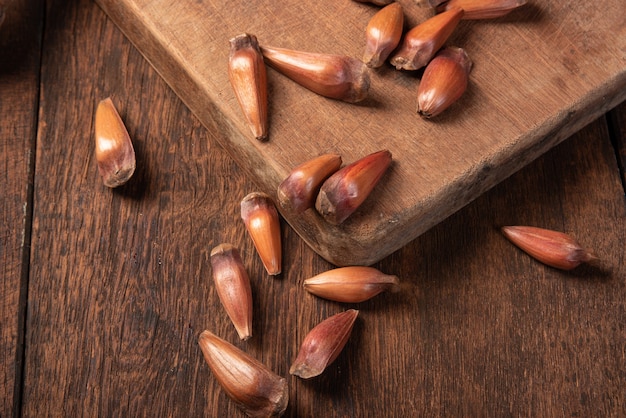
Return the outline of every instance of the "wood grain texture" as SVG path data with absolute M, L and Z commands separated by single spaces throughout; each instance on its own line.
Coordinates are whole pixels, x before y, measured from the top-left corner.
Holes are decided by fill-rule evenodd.
M 219 132 L 206 129 L 100 9 L 91 0 L 47 2 L 41 73 L 41 95 L 37 150 L 22 415 L 26 417 L 53 416 L 244 416 L 223 393 L 202 357 L 196 337 L 207 328 L 248 352 L 290 381 L 290 402 L 285 416 L 390 416 L 626 416 L 626 284 L 625 280 L 626 202 L 605 117 L 597 120 L 375 266 L 402 279 L 402 290 L 355 306 L 328 302 L 305 293 L 302 281 L 333 266 L 317 254 L 287 224 L 283 222 L 284 272 L 275 279 L 267 276 L 239 217 L 239 201 L 257 186 L 219 144 Z M 102 185 L 93 156 L 93 116 L 97 102 L 110 94 L 126 124 L 137 151 L 137 173 L 123 189 L 110 190 Z M 530 224 L 569 232 L 602 256 L 601 268 L 583 267 L 567 274 L 541 265 L 511 245 L 497 230 L 504 224 Z M 221 241 L 238 245 L 251 278 L 254 303 L 253 338 L 240 343 L 212 285 L 208 252 Z M 353 306 L 361 311 L 348 346 L 322 376 L 305 382 L 288 375 L 288 370 L 306 333 L 324 318 Z M 615 109 L 620 120 L 625 120 L 624 105 Z
M 37 120 L 37 104 L 39 93 L 38 78 L 43 5 L 38 2 L 0 2 L 0 11 L 3 21 L 0 27 L 0 114 L 2 118 L 0 125 L 0 329 L 0 416 L 7 417 L 19 414 L 21 378 L 23 359 L 23 349 L 26 294 L 32 203 L 32 181 Z
M 207 304 L 209 276 L 207 250 L 213 238 L 208 231 L 236 220 L 235 211 L 222 213 L 224 201 L 214 201 L 210 191 L 228 189 L 231 176 L 237 178 L 237 171 L 227 159 L 214 152 L 204 130 L 155 74 L 144 80 L 148 65 L 92 2 L 49 2 L 47 12 L 48 52 L 43 55 L 42 74 L 43 95 L 36 178 L 33 259 L 39 262 L 31 268 L 27 365 L 25 373 L 24 416 L 163 416 L 176 411 L 182 416 L 187 409 L 185 394 L 193 394 L 197 364 L 186 361 L 198 355 L 195 328 L 211 318 L 210 313 L 218 304 Z M 93 156 L 93 116 L 98 100 L 111 95 L 134 140 L 139 168 L 126 188 L 112 191 L 102 185 Z
M 339 227 L 330 226 L 311 210 L 301 217 L 283 213 L 286 219 L 310 246 L 326 259 L 338 265 L 374 263 L 393 252 L 626 98 L 626 73 L 623 58 L 626 50 L 625 13 L 621 0 L 614 0 L 592 9 L 584 1 L 558 2 L 533 2 L 503 18 L 494 21 L 462 22 L 447 43 L 464 47 L 474 62 L 470 89 L 453 108 L 434 121 L 422 121 L 416 114 L 416 89 L 420 74 L 401 73 L 387 66 L 373 72 L 370 98 L 357 106 L 318 97 L 270 69 L 270 141 L 259 144 L 250 135 L 227 77 L 228 39 L 245 31 L 256 35 L 261 44 L 311 51 L 363 56 L 365 26 L 378 8 L 351 1 L 337 1 L 322 5 L 297 1 L 230 1 L 227 7 L 221 2 L 156 0 L 97 0 L 209 130 L 221 131 L 220 142 L 262 190 L 275 196 L 276 187 L 294 166 L 323 153 L 339 153 L 347 163 L 380 149 L 390 149 L 396 161 L 382 183 L 358 211 Z M 410 0 L 402 0 L 408 28 L 427 18 L 432 13 Z
M 609 125 L 612 142 L 615 149 L 623 187 L 624 187 L 626 195 L 626 104 L 622 103 L 617 107 L 607 114 Z

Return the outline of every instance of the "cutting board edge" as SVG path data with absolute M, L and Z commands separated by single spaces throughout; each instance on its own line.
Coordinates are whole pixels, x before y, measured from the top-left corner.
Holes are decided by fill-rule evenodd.
M 556 119 L 552 125 L 541 126 L 537 132 L 527 132 L 526 136 L 540 139 L 532 141 L 519 141 L 530 145 L 517 153 L 515 159 L 499 156 L 486 160 L 484 167 L 477 167 L 471 175 L 453 184 L 449 185 L 449 189 L 440 192 L 422 206 L 415 209 L 410 222 L 393 227 L 393 223 L 371 235 L 370 241 L 365 243 L 350 234 L 343 233 L 341 228 L 334 227 L 333 234 L 334 244 L 320 238 L 323 234 L 323 229 L 315 226 L 322 222 L 321 217 L 313 213 L 308 215 L 308 222 L 301 219 L 294 219 L 287 214 L 283 214 L 284 218 L 311 248 L 324 259 L 338 266 L 355 265 L 372 265 L 405 246 L 436 225 L 466 206 L 486 192 L 535 160 L 626 99 L 626 70 L 607 82 L 606 88 L 591 94 L 572 106 L 560 119 Z M 351 250 L 351 253 L 336 251 L 337 248 Z M 454 203 L 448 200 L 451 196 L 455 197 Z M 607 95 L 607 91 L 615 91 L 613 95 Z M 496 160 L 504 162 L 492 164 Z
M 554 126 L 540 126 L 546 132 L 540 135 L 536 132 L 526 133 L 539 140 L 531 141 L 531 146 L 516 156 L 519 160 L 508 165 L 488 163 L 489 169 L 486 173 L 478 171 L 476 181 L 464 181 L 454 184 L 430 197 L 428 201 L 411 209 L 407 222 L 401 225 L 385 220 L 367 229 L 368 233 L 366 237 L 350 225 L 337 227 L 327 224 L 316 214 L 296 218 L 281 210 L 281 214 L 298 235 L 318 254 L 327 261 L 338 266 L 351 265 L 372 265 L 406 245 L 437 224 L 462 208 L 491 188 L 547 151 L 625 99 L 626 95 L 618 88 L 613 96 L 607 99 L 606 91 L 596 92 L 595 97 L 583 98 L 582 103 L 577 103 L 563 115 L 564 120 L 556 120 Z M 280 173 L 265 171 L 266 176 L 259 176 L 251 171 L 262 164 L 241 164 L 245 161 L 263 162 L 261 158 L 246 138 L 246 134 L 238 130 L 219 109 L 215 103 L 210 104 L 215 110 L 209 110 L 205 103 L 192 100 L 185 92 L 184 84 L 197 85 L 192 76 L 185 73 L 181 79 L 179 72 L 168 74 L 168 65 L 160 66 L 152 54 L 158 54 L 159 39 L 146 27 L 141 27 L 126 19 L 121 1 L 114 10 L 106 0 L 95 1 L 207 129 L 216 130 L 222 134 L 213 136 L 218 142 L 263 191 L 275 197 L 275 189 L 280 180 Z M 607 83 L 626 86 L 626 74 L 621 73 Z M 450 202 L 450 189 L 463 191 L 463 198 L 455 197 L 454 202 Z M 175 59 L 165 57 L 172 60 L 169 64 L 174 72 Z M 590 103 L 600 104 L 594 109 Z

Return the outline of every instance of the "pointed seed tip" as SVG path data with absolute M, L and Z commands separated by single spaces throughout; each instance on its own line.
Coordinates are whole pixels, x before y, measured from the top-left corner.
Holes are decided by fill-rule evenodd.
M 211 256 L 224 253 L 232 250 L 237 248 L 233 245 L 229 243 L 221 243 L 216 246 L 211 250 L 210 255 Z

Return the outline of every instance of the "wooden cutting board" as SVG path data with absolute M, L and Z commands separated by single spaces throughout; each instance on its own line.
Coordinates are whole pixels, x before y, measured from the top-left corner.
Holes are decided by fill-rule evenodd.
M 261 143 L 252 138 L 228 80 L 227 65 L 230 37 L 246 32 L 256 35 L 262 45 L 362 57 L 366 24 L 379 8 L 349 0 L 308 1 L 294 0 L 221 1 L 193 0 L 96 0 L 188 106 L 265 193 L 275 196 L 277 186 L 293 167 L 322 153 L 339 153 L 347 164 L 381 148 L 390 150 L 395 162 L 363 206 L 341 226 L 330 226 L 312 210 L 297 218 L 283 212 L 285 219 L 318 254 L 336 265 L 373 264 L 401 247 L 626 98 L 626 14 L 623 0 L 609 0 L 596 4 L 580 0 L 563 2 L 534 0 L 505 17 L 489 21 L 462 21 L 447 44 L 465 48 L 474 64 L 467 93 L 437 120 L 422 120 L 416 113 L 416 91 L 422 72 L 399 72 L 388 65 L 372 72 L 369 99 L 356 105 L 323 98 L 305 89 L 269 68 L 270 125 L 269 142 Z M 407 29 L 431 16 L 433 11 L 418 6 L 414 0 L 402 0 Z

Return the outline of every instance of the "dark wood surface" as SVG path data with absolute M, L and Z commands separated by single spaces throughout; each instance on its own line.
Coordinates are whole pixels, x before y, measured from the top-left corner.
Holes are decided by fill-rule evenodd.
M 207 328 L 248 352 L 288 379 L 291 394 L 286 416 L 390 416 L 626 416 L 626 224 L 625 178 L 626 104 L 622 104 L 375 266 L 400 277 L 403 289 L 355 306 L 328 302 L 308 295 L 301 281 L 331 267 L 283 223 L 284 260 L 282 276 L 267 277 L 239 218 L 239 200 L 257 186 L 217 143 L 218 132 L 205 129 L 93 1 L 6 1 L 6 19 L 0 29 L 0 146 L 2 205 L 0 228 L 0 416 L 243 416 L 219 387 L 196 345 L 199 333 Z M 116 191 L 104 188 L 96 170 L 93 141 L 93 117 L 97 101 L 111 95 L 136 146 L 138 169 L 130 183 Z M 221 241 L 238 245 L 251 277 L 254 301 L 254 338 L 240 343 L 220 304 L 212 282 L 208 254 Z M 504 224 L 534 225 L 569 232 L 603 259 L 599 267 L 584 266 L 567 274 L 537 263 L 508 243 L 497 230 Z M 305 333 L 322 319 L 353 306 L 361 312 L 347 347 L 323 375 L 305 382 L 287 374 Z

